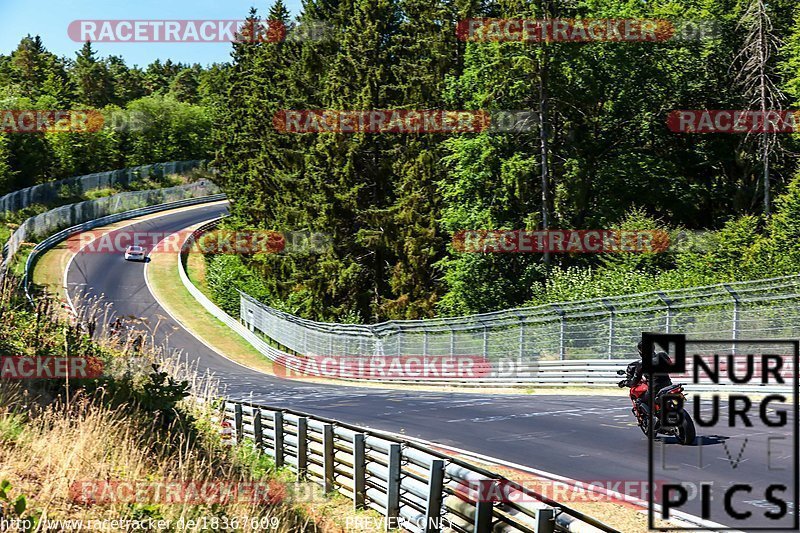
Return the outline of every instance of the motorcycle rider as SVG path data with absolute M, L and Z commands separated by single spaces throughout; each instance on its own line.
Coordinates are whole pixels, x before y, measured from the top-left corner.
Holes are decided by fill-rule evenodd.
M 629 364 L 627 370 L 627 374 L 630 378 L 623 379 L 618 384 L 619 388 L 627 387 L 629 388 L 634 386 L 644 379 L 649 383 L 649 376 L 643 372 L 643 358 L 645 357 L 641 340 L 637 345 L 637 349 L 639 353 L 640 359 Z M 649 414 L 649 403 L 651 391 L 656 391 L 652 394 L 656 394 L 665 387 L 672 385 L 672 382 L 668 374 L 653 374 L 653 380 L 652 387 L 648 386 L 647 391 L 639 397 L 638 402 L 645 413 Z M 666 352 L 661 351 L 656 353 L 659 360 L 659 364 L 670 365 L 673 363 Z

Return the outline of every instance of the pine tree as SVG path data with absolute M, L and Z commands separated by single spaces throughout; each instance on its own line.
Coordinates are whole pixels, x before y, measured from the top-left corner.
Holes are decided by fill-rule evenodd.
M 88 40 L 77 54 L 75 64 L 71 72 L 71 76 L 76 89 L 76 100 L 81 104 L 99 108 L 104 106 L 111 102 L 113 97 L 113 89 L 111 77 L 105 64 L 96 58 L 96 53 Z

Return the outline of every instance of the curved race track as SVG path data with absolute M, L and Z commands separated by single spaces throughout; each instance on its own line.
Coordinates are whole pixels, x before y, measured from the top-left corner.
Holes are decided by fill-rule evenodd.
M 161 320 L 156 341 L 166 343 L 170 349 L 180 349 L 198 362 L 199 369 L 212 371 L 227 386 L 228 396 L 299 410 L 356 424 L 417 437 L 581 480 L 647 480 L 647 439 L 633 426 L 629 400 L 622 392 L 617 396 L 525 395 L 491 395 L 472 392 L 456 393 L 392 390 L 312 384 L 272 377 L 240 366 L 217 354 L 180 327 L 158 304 L 147 288 L 141 263 L 126 262 L 120 254 L 77 253 L 67 272 L 69 294 L 104 295 L 118 315 L 141 317 L 152 325 Z M 672 443 L 656 443 L 658 453 L 663 446 L 671 463 L 681 465 L 677 480 L 700 482 L 714 480 L 715 487 L 743 481 L 784 481 L 791 486 L 790 471 L 765 471 L 757 457 L 768 453 L 763 441 L 751 440 L 737 468 L 732 468 L 725 450 L 718 440 L 699 432 L 706 446 L 682 447 Z M 170 233 L 218 216 L 226 209 L 218 205 L 163 215 L 128 227 L 126 231 Z M 731 437 L 727 450 L 735 457 L 742 445 Z M 682 510 L 699 514 L 699 503 L 693 502 Z M 703 448 L 704 465 L 698 466 L 698 450 Z M 761 515 L 755 497 L 750 510 Z M 720 516 L 711 516 L 712 520 L 724 523 L 731 522 Z

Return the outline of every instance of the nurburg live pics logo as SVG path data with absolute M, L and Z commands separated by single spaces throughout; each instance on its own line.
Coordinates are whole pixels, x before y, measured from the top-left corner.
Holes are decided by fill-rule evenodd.
M 672 446 L 649 425 L 648 446 L 649 493 L 648 526 L 650 530 L 667 531 L 684 530 L 707 531 L 797 531 L 800 526 L 798 440 L 798 361 L 800 357 L 800 340 L 687 340 L 685 335 L 642 333 L 643 373 L 649 376 L 649 388 L 654 388 L 653 374 L 671 376 L 674 384 L 704 385 L 715 393 L 711 396 L 694 393 L 690 399 L 691 406 L 684 406 L 683 396 L 664 394 L 657 400 L 650 394 L 650 412 L 654 412 L 654 402 L 658 401 L 661 410 L 656 416 L 661 427 L 680 425 L 684 415 L 691 411 L 697 427 L 697 438 L 693 446 Z M 703 520 L 701 527 L 655 527 L 655 516 L 665 520 L 675 517 L 678 511 L 688 512 Z M 665 473 L 672 481 L 659 483 L 658 491 L 653 490 L 655 475 L 661 478 Z M 688 501 L 699 500 L 700 510 L 684 508 Z M 698 465 L 686 463 L 691 453 L 698 456 Z M 653 355 L 661 351 L 667 352 L 671 362 Z M 721 474 L 719 469 L 710 468 L 724 463 L 727 473 Z M 703 449 L 714 445 L 718 451 L 703 453 Z M 690 481 L 690 476 L 704 477 L 700 483 Z M 721 475 L 732 475 L 735 479 L 713 479 Z M 660 458 L 653 457 L 657 442 Z M 668 396 L 677 402 L 663 401 Z M 758 391 L 748 396 L 744 391 Z M 759 391 L 760 386 L 770 390 Z

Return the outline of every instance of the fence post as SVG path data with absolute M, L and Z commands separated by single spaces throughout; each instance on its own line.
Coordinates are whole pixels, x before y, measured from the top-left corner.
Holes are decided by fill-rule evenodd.
M 261 408 L 255 408 L 254 413 L 254 418 L 253 422 L 254 430 L 254 438 L 257 449 L 259 452 L 263 452 L 263 434 L 262 423 Z
M 273 414 L 274 436 L 275 434 L 274 443 L 275 466 L 279 468 L 284 465 L 284 438 L 283 417 L 283 413 L 280 411 L 275 411 Z
M 362 433 L 355 433 L 353 440 L 353 476 L 354 498 L 354 510 L 361 510 L 366 508 L 366 466 L 365 443 L 365 435 Z
M 521 364 L 523 360 L 525 351 L 525 324 L 524 317 L 520 316 L 519 335 L 518 339 L 519 345 L 519 363 Z
M 423 330 L 423 356 L 427 356 L 429 354 L 428 349 L 428 334 L 427 330 Z
M 236 402 L 234 409 L 234 425 L 236 437 L 237 444 L 241 444 L 243 437 L 243 412 L 242 405 Z
M 493 516 L 493 502 L 485 495 L 492 494 L 493 481 L 489 479 L 485 479 L 478 482 L 478 493 L 476 501 L 474 520 L 474 533 L 491 533 Z
M 455 331 L 451 326 L 447 326 L 450 328 L 450 356 L 454 356 L 455 354 Z
M 308 421 L 307 417 L 299 417 L 297 424 L 297 477 L 298 481 L 305 480 L 307 474 L 308 444 L 307 436 L 308 426 Z
M 443 495 L 444 476 L 445 468 L 444 461 L 440 459 L 436 459 L 431 462 L 429 474 L 429 485 L 425 517 L 424 533 L 439 533 L 441 530 L 441 514 Z
M 612 359 L 614 343 L 613 344 L 614 338 L 615 312 L 615 308 L 608 299 L 603 299 L 602 301 L 604 305 L 605 305 L 609 312 L 609 327 L 608 350 L 608 359 Z
M 483 330 L 483 357 L 484 359 L 488 358 L 488 328 L 485 324 Z
M 566 314 L 563 308 L 556 304 L 551 304 L 560 318 L 559 331 L 559 357 L 562 361 L 566 359 L 565 346 L 565 316 Z
M 664 292 L 658 291 L 657 293 L 659 297 L 664 303 L 666 307 L 667 312 L 666 317 L 666 333 L 671 333 L 672 325 L 672 301 L 668 298 Z
M 402 334 L 402 330 L 398 326 L 396 334 L 396 356 L 400 357 L 401 355 L 401 346 L 402 340 L 401 338 Z
M 401 466 L 401 444 L 389 444 L 389 450 L 387 484 L 386 530 L 398 528 L 399 507 Z
M 733 300 L 732 334 L 732 339 L 737 341 L 739 330 L 739 322 L 740 300 L 739 296 L 729 284 L 723 284 L 724 288 L 728 291 Z M 736 355 L 736 343 L 732 342 L 732 355 Z
M 332 492 L 335 488 L 334 483 L 334 426 L 331 424 L 323 424 L 323 485 L 325 494 Z

